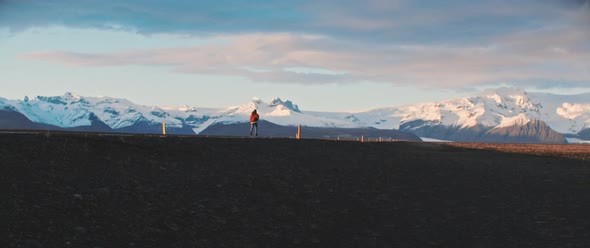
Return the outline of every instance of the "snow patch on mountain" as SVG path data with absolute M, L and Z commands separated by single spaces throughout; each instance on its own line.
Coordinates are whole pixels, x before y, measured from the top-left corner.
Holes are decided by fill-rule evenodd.
M 8 107 L 12 107 L 11 106 L 7 101 L 7 99 L 3 98 L 0 97 L 0 109 L 7 109 Z
M 203 122 L 193 126 L 195 127 L 191 129 L 196 133 L 194 134 L 198 134 L 200 133 L 208 127 L 213 124 L 217 122 L 217 120 L 212 118 L 208 119 Z
M 531 119 L 524 114 L 518 114 L 520 115 L 508 117 L 504 116 L 503 116 L 501 121 L 499 125 L 495 126 L 495 128 L 509 127 L 512 126 L 521 126 L 525 125 L 531 121 Z

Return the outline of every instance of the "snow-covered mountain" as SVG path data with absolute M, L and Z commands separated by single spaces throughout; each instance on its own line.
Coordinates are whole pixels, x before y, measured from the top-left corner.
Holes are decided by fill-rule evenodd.
M 249 103 L 239 106 L 230 107 L 221 112 L 217 120 L 219 122 L 231 123 L 244 122 L 249 121 L 249 116 L 254 109 L 267 121 L 286 126 L 293 126 L 300 125 L 318 127 L 336 127 L 345 128 L 362 127 L 354 123 L 351 123 L 346 120 L 339 120 L 319 115 L 311 115 L 301 112 L 296 104 L 295 106 L 291 101 L 283 101 L 279 98 L 272 99 L 269 103 L 265 102 L 258 98 L 253 98 Z
M 419 104 L 371 111 L 373 115 L 388 112 L 395 118 L 394 122 L 399 123 L 400 130 L 410 131 L 422 135 L 430 135 L 440 139 L 468 140 L 465 136 L 484 135 L 488 133 L 497 133 L 499 129 L 517 126 L 535 125 L 540 123 L 530 123 L 535 120 L 539 120 L 549 128 L 563 134 L 578 134 L 590 128 L 590 94 L 570 95 L 560 95 L 541 93 L 528 93 L 522 89 L 506 88 L 493 89 L 474 96 L 443 101 Z M 439 128 L 437 132 L 427 133 L 434 128 Z M 547 134 L 550 130 L 546 129 L 538 132 Z
M 402 106 L 381 108 L 351 113 L 334 113 L 308 112 L 312 114 L 326 116 L 337 119 L 345 119 L 362 126 L 371 126 L 379 128 L 399 128 L 405 124 L 418 120 L 430 125 L 451 126 L 461 128 L 467 128 L 479 125 L 498 128 L 522 124 L 532 120 L 541 120 L 547 123 L 557 131 L 561 133 L 576 133 L 590 126 L 590 94 L 570 96 L 539 93 L 528 93 L 522 89 L 506 88 L 488 90 L 478 95 L 435 102 L 431 102 Z
M 414 133 L 420 136 L 445 140 L 468 141 L 496 141 L 517 142 L 521 140 L 525 142 L 560 143 L 564 140 L 559 135 L 585 133 L 590 129 L 590 94 L 569 96 L 540 93 L 529 93 L 521 89 L 507 88 L 499 88 L 468 97 L 402 106 L 380 108 L 354 112 L 323 112 L 303 111 L 293 102 L 275 98 L 268 102 L 255 98 L 242 105 L 225 108 L 205 108 L 186 106 L 165 107 L 147 106 L 136 104 L 124 99 L 105 97 L 85 97 L 70 93 L 59 96 L 46 97 L 42 96 L 20 100 L 9 100 L 0 98 L 0 111 L 18 112 L 33 122 L 45 124 L 61 128 L 71 128 L 98 125 L 117 131 L 156 132 L 161 123 L 166 123 L 167 127 L 182 133 L 200 133 L 213 125 L 243 123 L 248 121 L 248 115 L 256 108 L 263 120 L 282 126 L 293 126 L 300 125 L 312 127 L 335 128 L 362 128 L 395 129 Z
M 196 135 L 211 125 L 217 123 L 232 123 L 247 122 L 251 113 L 255 108 L 265 120 L 280 125 L 303 125 L 321 127 L 360 127 L 344 120 L 335 120 L 325 117 L 308 115 L 301 112 L 297 105 L 288 100 L 284 101 L 279 98 L 274 98 L 268 103 L 256 98 L 245 104 L 226 108 L 201 108 L 186 106 L 163 107 L 139 105 L 124 99 L 105 97 L 84 97 L 69 92 L 61 96 L 38 96 L 30 99 L 26 97 L 22 100 L 8 100 L 0 98 L 0 110 L 13 111 L 19 112 L 35 123 L 42 123 L 63 128 L 68 128 L 93 125 L 93 117 L 114 130 L 124 129 L 142 123 L 146 125 L 160 125 L 165 122 L 168 128 L 191 128 Z

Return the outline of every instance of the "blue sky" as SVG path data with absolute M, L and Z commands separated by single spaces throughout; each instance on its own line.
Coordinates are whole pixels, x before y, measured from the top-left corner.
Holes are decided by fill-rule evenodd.
M 245 103 L 255 96 L 267 101 L 276 96 L 297 102 L 303 110 L 353 110 L 438 100 L 465 95 L 490 87 L 512 86 L 534 91 L 561 93 L 590 93 L 590 4 L 588 0 L 567 0 L 477 1 L 455 0 L 444 1 L 426 0 L 325 0 L 173 1 L 151 0 L 118 1 L 104 0 L 2 0 L 0 4 L 0 66 L 2 73 L 0 97 L 13 99 L 36 95 L 60 95 L 68 91 L 87 96 L 107 96 L 127 98 L 137 103 L 149 105 L 189 105 L 203 107 L 219 107 Z

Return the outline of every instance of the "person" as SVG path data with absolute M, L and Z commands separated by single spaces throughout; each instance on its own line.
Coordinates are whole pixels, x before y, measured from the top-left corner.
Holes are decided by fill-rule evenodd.
M 255 136 L 258 136 L 258 124 L 259 116 L 256 110 L 253 110 L 250 117 L 251 128 L 250 129 L 250 136 L 251 136 L 253 131 L 255 131 Z

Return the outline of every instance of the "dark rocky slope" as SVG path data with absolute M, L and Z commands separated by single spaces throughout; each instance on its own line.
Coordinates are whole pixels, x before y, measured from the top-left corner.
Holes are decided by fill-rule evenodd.
M 485 127 L 481 125 L 465 128 L 454 126 L 445 126 L 438 123 L 433 123 L 418 120 L 400 124 L 400 130 L 413 133 L 421 137 L 427 137 L 431 138 L 461 142 L 485 142 L 508 143 L 530 143 L 553 144 L 564 144 L 568 143 L 563 134 L 557 132 L 552 129 L 542 121 L 538 120 L 534 120 L 523 125 L 516 125 L 508 127 L 498 128 Z
M 564 144 L 568 142 L 563 135 L 553 130 L 542 121 L 538 120 L 533 120 L 523 125 L 518 125 L 507 127 L 492 129 L 485 134 L 486 138 L 486 141 L 491 142 L 516 143 L 534 143 L 557 144 Z
M 5 129 L 37 129 L 41 128 L 41 125 L 33 122 L 21 113 L 14 111 L 10 109 L 0 109 L 0 128 Z
M 586 128 L 588 129 L 584 129 L 579 132 L 578 133 L 578 137 L 581 139 L 586 140 L 590 140 L 590 128 Z
M 372 128 L 339 128 L 317 127 L 310 127 L 304 126 L 302 129 L 302 137 L 307 138 L 334 139 L 341 138 L 339 139 L 354 140 L 362 138 L 375 140 L 380 138 L 383 140 L 392 140 L 422 141 L 419 137 L 411 133 L 391 129 L 387 130 Z M 241 136 L 249 136 L 250 123 L 216 123 L 204 130 L 199 134 L 204 135 Z M 293 126 L 282 126 L 266 121 L 259 121 L 259 135 L 262 137 L 295 137 L 297 132 L 297 127 Z

